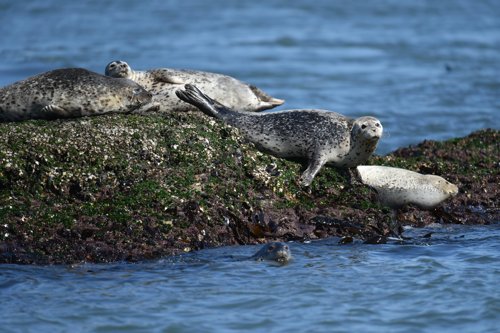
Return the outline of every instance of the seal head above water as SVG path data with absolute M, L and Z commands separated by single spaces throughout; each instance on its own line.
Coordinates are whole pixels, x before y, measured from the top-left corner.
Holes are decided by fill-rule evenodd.
M 267 260 L 270 261 L 275 261 L 280 263 L 284 263 L 288 262 L 291 258 L 291 252 L 289 248 L 286 244 L 279 242 L 273 242 L 264 245 L 259 251 L 249 258 L 254 260 L 261 261 Z
M 425 175 L 412 171 L 404 169 L 384 166 L 374 166 L 361 165 L 357 167 L 357 171 L 363 183 L 375 189 L 377 193 L 379 201 L 383 204 L 395 209 L 403 206 L 407 204 L 412 204 L 425 209 L 430 209 L 438 205 L 442 202 L 458 193 L 458 187 L 439 176 L 433 175 Z
M 198 86 L 213 97 L 229 107 L 245 111 L 260 111 L 273 108 L 284 103 L 284 100 L 274 98 L 268 95 L 256 87 L 240 81 L 232 77 L 220 74 L 200 71 L 172 69 L 166 68 L 154 69 L 143 71 L 135 71 L 124 61 L 117 60 L 108 64 L 105 69 L 105 75 L 117 78 L 128 78 L 138 83 L 153 94 L 153 102 L 158 105 L 161 111 L 185 111 L 192 110 L 192 107 L 178 99 L 175 95 L 175 91 L 179 88 L 179 84 L 194 84 Z
M 368 116 L 352 119 L 334 112 L 323 110 L 291 110 L 263 113 L 237 112 L 223 105 L 205 94 L 193 85 L 186 85 L 184 91 L 179 89 L 176 93 L 179 98 L 197 107 L 207 115 L 220 119 L 231 125 L 240 129 L 243 134 L 261 150 L 281 158 L 297 158 L 307 160 L 308 165 L 301 177 L 301 184 L 308 187 L 315 176 L 325 164 L 343 168 L 354 167 L 365 162 L 374 151 L 383 132 L 382 125 L 378 119 Z
M 51 119 L 98 115 L 113 112 L 125 113 L 134 111 L 147 106 L 151 101 L 152 95 L 138 84 L 128 79 L 117 79 L 108 77 L 80 68 L 67 68 L 46 72 L 9 85 L 0 89 L 0 121 L 18 121 L 32 119 Z

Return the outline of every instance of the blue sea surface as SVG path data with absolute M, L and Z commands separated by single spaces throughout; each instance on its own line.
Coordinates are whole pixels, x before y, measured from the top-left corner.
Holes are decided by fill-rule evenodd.
M 64 67 L 83 67 L 102 73 L 109 62 L 118 59 L 125 60 L 136 70 L 162 67 L 187 68 L 224 73 L 258 86 L 276 97 L 285 99 L 286 103 L 277 109 L 318 108 L 332 110 L 353 117 L 369 115 L 379 117 L 386 131 L 376 153 L 385 154 L 399 147 L 420 142 L 425 139 L 444 139 L 467 135 L 472 131 L 488 127 L 500 129 L 500 1 L 441 0 L 411 1 L 388 0 L 374 1 L 288 0 L 246 1 L 217 0 L 153 1 L 65 1 L 61 0 L 27 1 L 0 0 L 0 87 L 44 71 Z
M 404 242 L 381 245 L 367 245 L 359 243 L 340 246 L 335 238 L 303 244 L 289 243 L 294 259 L 284 267 L 272 263 L 244 260 L 258 250 L 260 246 L 222 247 L 144 263 L 91 264 L 41 267 L 6 265 L 0 266 L 0 291 L 2 307 L 0 326 L 3 332 L 300 332 L 498 332 L 500 325 L 500 225 L 467 227 L 461 226 L 437 225 L 424 229 L 407 230 L 405 236 L 412 238 Z
M 43 0 L 22 1 L 0 0 L 0 87 L 54 68 L 83 67 L 102 73 L 107 63 L 117 59 L 126 60 L 135 70 L 164 67 L 197 69 L 227 74 L 256 85 L 286 103 L 277 109 L 312 108 L 329 109 L 352 117 L 371 115 L 381 119 L 385 132 L 377 151 L 378 155 L 427 139 L 442 140 L 466 135 L 473 131 L 488 127 L 500 130 L 500 1 L 477 0 L 405 1 L 393 0 L 367 1 L 296 0 L 240 1 L 221 0 L 83 1 Z M 437 226 L 406 231 L 412 240 L 383 245 L 338 245 L 335 238 L 308 244 L 290 243 L 294 259 L 285 267 L 243 259 L 258 250 L 257 246 L 225 247 L 148 262 L 66 266 L 0 266 L 0 332 L 436 332 L 500 332 L 500 225 L 484 226 Z M 422 237 L 432 231 L 431 238 Z

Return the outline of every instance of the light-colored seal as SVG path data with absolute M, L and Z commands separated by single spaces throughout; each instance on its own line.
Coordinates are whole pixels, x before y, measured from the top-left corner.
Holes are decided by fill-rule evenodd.
M 284 103 L 284 100 L 274 98 L 268 95 L 256 87 L 240 81 L 232 77 L 220 74 L 200 71 L 171 69 L 167 68 L 154 69 L 145 71 L 135 71 L 124 61 L 113 61 L 106 66 L 105 71 L 105 75 L 117 78 L 128 78 L 138 83 L 153 94 L 153 102 L 158 105 L 161 111 L 185 111 L 192 110 L 191 106 L 176 98 L 175 91 L 179 88 L 179 84 L 195 84 L 220 102 L 229 107 L 249 112 L 260 111 L 273 108 Z
M 280 263 L 284 263 L 288 262 L 291 258 L 291 252 L 289 248 L 286 244 L 279 242 L 273 242 L 264 245 L 259 251 L 249 258 L 258 261 L 275 261 Z
M 407 204 L 413 204 L 422 208 L 430 209 L 436 206 L 448 198 L 458 193 L 458 187 L 439 176 L 433 175 L 425 175 L 412 171 L 404 169 L 384 166 L 373 166 L 361 165 L 357 167 L 357 171 L 363 183 L 375 189 L 378 195 L 379 201 L 383 204 L 393 208 L 398 208 Z
M 278 157 L 306 159 L 308 163 L 307 169 L 303 173 L 301 177 L 301 184 L 308 187 L 317 173 L 326 164 L 344 168 L 356 166 L 365 162 L 375 149 L 383 132 L 381 122 L 373 117 L 366 116 L 355 119 L 351 119 L 335 112 L 323 110 L 289 110 L 276 112 L 260 113 L 238 112 L 228 108 L 204 94 L 197 87 L 190 85 L 185 85 L 185 91 L 180 90 L 176 92 L 179 98 L 198 107 L 202 111 L 208 115 L 222 120 L 231 125 L 240 129 L 242 133 L 260 149 Z
M 113 112 L 130 112 L 147 106 L 151 101 L 152 95 L 135 82 L 127 79 L 117 79 L 108 77 L 80 68 L 67 68 L 54 70 L 34 76 L 7 86 L 0 89 L 0 121 L 19 121 L 31 119 L 51 119 L 98 115 Z

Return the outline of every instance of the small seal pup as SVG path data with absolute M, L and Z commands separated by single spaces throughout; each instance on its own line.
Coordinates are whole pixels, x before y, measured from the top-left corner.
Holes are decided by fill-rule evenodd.
M 192 110 L 192 107 L 175 97 L 175 92 L 178 88 L 178 84 L 195 84 L 207 92 L 213 97 L 228 107 L 249 112 L 260 111 L 273 108 L 284 103 L 284 100 L 274 98 L 268 95 L 256 87 L 242 82 L 232 77 L 220 74 L 200 71 L 171 69 L 167 68 L 154 69 L 145 71 L 135 71 L 124 61 L 117 60 L 108 64 L 105 69 L 105 75 L 117 78 L 128 78 L 138 83 L 153 94 L 153 102 L 158 105 L 161 111 L 187 111 Z
M 363 183 L 375 189 L 378 195 L 379 201 L 383 204 L 395 209 L 399 208 L 407 204 L 412 204 L 425 209 L 430 209 L 436 206 L 448 198 L 458 194 L 458 187 L 439 176 L 433 175 L 425 175 L 412 171 L 404 169 L 384 166 L 375 166 L 359 165 L 356 169 Z
M 250 259 L 258 261 L 275 261 L 281 263 L 287 263 L 291 258 L 291 252 L 289 248 L 286 244 L 279 242 L 273 242 L 264 245 L 257 253 L 250 257 Z
M 301 176 L 301 184 L 308 187 L 317 173 L 326 164 L 344 168 L 354 167 L 365 162 L 375 149 L 383 133 L 383 129 L 380 121 L 373 117 L 366 116 L 355 119 L 351 119 L 335 112 L 323 110 L 289 110 L 265 113 L 237 112 L 224 106 L 206 95 L 193 85 L 185 85 L 185 91 L 179 90 L 176 93 L 179 98 L 196 106 L 207 115 L 220 119 L 231 125 L 240 129 L 243 134 L 261 150 L 281 158 L 294 158 L 305 159 L 309 162 L 307 168 Z
M 40 74 L 12 84 L 0 89 L 0 121 L 19 121 L 31 119 L 51 119 L 98 115 L 113 112 L 130 112 L 148 106 L 152 99 L 152 95 L 138 84 L 128 79 L 117 79 L 108 77 L 80 68 L 68 68 L 64 69 L 58 69 Z

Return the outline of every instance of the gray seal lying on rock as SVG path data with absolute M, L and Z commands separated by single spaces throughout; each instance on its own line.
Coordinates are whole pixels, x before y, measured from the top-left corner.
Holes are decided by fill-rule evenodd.
M 301 184 L 308 187 L 315 176 L 325 164 L 346 168 L 356 166 L 365 162 L 374 151 L 383 132 L 382 125 L 378 119 L 368 116 L 352 119 L 334 112 L 323 110 L 291 110 L 263 113 L 237 112 L 210 98 L 193 85 L 185 85 L 185 91 L 179 90 L 176 93 L 179 98 L 197 107 L 207 115 L 220 119 L 231 125 L 240 129 L 243 134 L 261 150 L 281 158 L 300 158 L 308 160 L 308 166 L 301 176 Z
M 280 263 L 284 263 L 288 262 L 291 258 L 291 252 L 289 248 L 286 244 L 279 242 L 273 242 L 264 245 L 257 253 L 250 257 L 250 259 L 258 261 L 275 261 Z
M 458 193 L 458 187 L 439 176 L 433 175 L 425 175 L 412 171 L 404 169 L 384 166 L 371 166 L 361 165 L 357 167 L 357 171 L 363 183 L 375 189 L 381 203 L 392 208 L 398 208 L 408 204 L 413 204 L 425 209 L 430 209 L 436 206 L 448 198 Z
M 273 108 L 284 103 L 284 100 L 274 98 L 268 95 L 256 87 L 242 82 L 232 77 L 220 74 L 200 71 L 171 69 L 167 68 L 153 69 L 145 71 L 135 71 L 124 61 L 117 60 L 108 64 L 105 69 L 105 75 L 117 78 L 128 78 L 138 83 L 153 94 L 153 102 L 159 107 L 160 111 L 185 111 L 192 110 L 191 106 L 184 103 L 175 96 L 175 92 L 178 88 L 178 84 L 194 84 L 200 87 L 213 97 L 229 107 L 245 111 L 260 111 Z
M 152 95 L 135 82 L 127 79 L 117 79 L 108 77 L 80 68 L 67 68 L 46 72 L 9 85 L 0 89 L 0 121 L 19 121 L 31 119 L 51 119 L 98 115 L 113 112 L 130 112 L 147 106 L 152 100 Z

